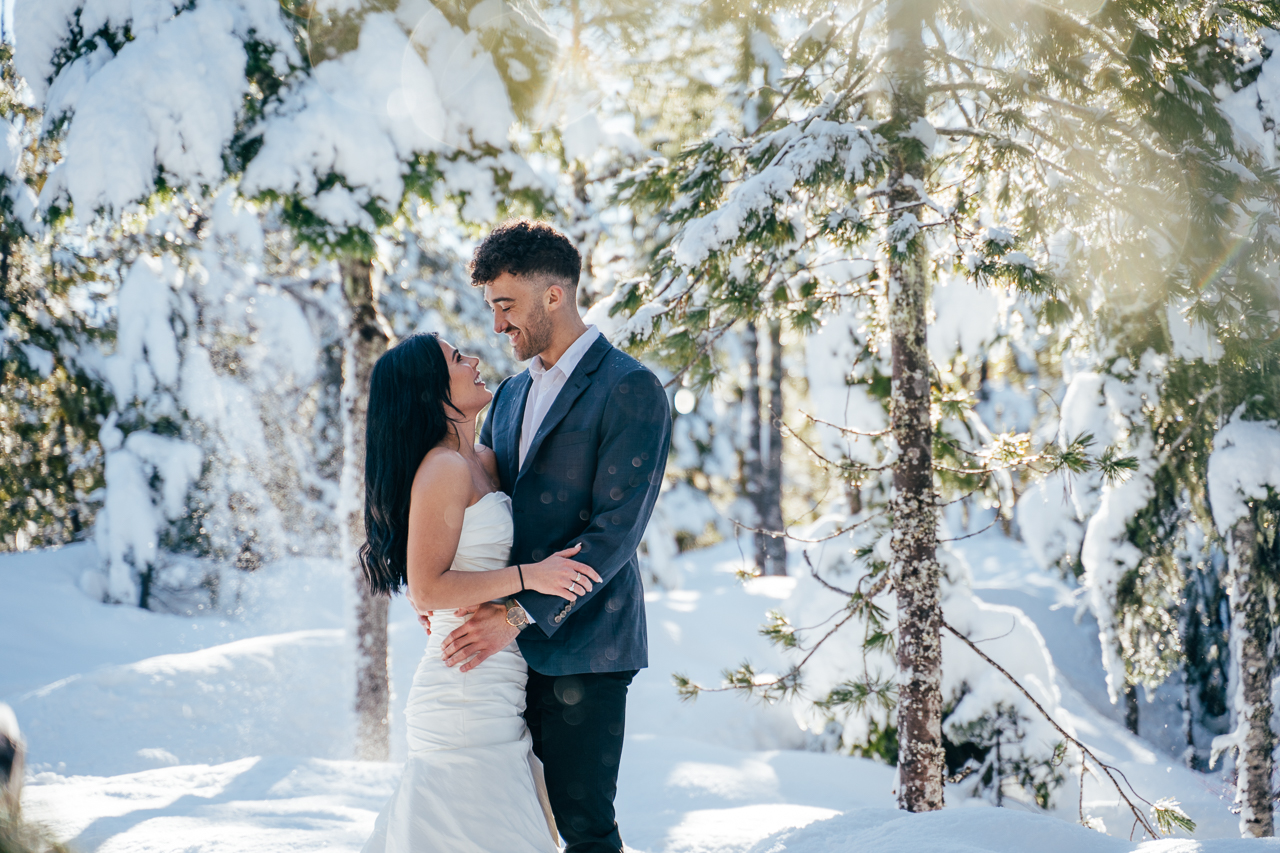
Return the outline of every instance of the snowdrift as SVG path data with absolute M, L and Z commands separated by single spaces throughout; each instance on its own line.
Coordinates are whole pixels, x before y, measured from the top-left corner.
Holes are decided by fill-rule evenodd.
M 0 624 L 0 650 L 13 665 L 0 670 L 0 699 L 12 703 L 31 742 L 26 810 L 82 850 L 266 853 L 308 849 L 358 850 L 394 784 L 403 754 L 402 691 L 395 695 L 392 763 L 350 762 L 352 667 L 346 634 L 350 575 L 333 561 L 295 559 L 244 576 L 236 612 L 193 616 L 167 615 L 92 602 L 77 581 L 97 556 L 89 545 L 0 557 L 0 585 L 8 594 L 12 616 Z M 768 611 L 793 604 L 802 580 L 768 577 L 740 584 L 733 575 L 741 560 L 735 543 L 677 556 L 683 589 L 647 594 L 653 664 L 632 688 L 618 818 L 630 849 L 654 853 L 836 853 L 840 851 L 1163 851 L 1219 851 L 1280 846 L 1280 842 L 1230 841 L 1237 831 L 1229 794 L 1217 777 L 1192 773 L 1152 746 L 1133 737 L 1083 696 L 1106 697 L 1094 625 L 1076 624 L 1060 606 L 1071 592 L 1035 568 L 1025 549 L 995 535 L 966 541 L 973 578 L 966 619 L 999 635 L 1014 619 L 1037 648 L 1026 650 L 1031 660 L 1066 660 L 1038 674 L 1067 725 L 1119 767 L 1148 797 L 1175 796 L 1201 825 L 1194 841 L 1129 842 L 1129 824 L 1110 790 L 1086 778 L 1085 811 L 1102 819 L 1115 838 L 1075 825 L 1078 780 L 1069 780 L 1050 815 L 1018 803 L 996 810 L 952 785 L 948 811 L 910 816 L 894 809 L 894 768 L 819 750 L 827 742 L 796 705 L 763 705 L 717 694 L 682 704 L 669 681 L 674 670 L 711 684 L 745 657 L 776 672 L 786 662 L 755 630 Z M 426 640 L 408 607 L 398 601 L 392 606 L 392 686 L 406 685 Z

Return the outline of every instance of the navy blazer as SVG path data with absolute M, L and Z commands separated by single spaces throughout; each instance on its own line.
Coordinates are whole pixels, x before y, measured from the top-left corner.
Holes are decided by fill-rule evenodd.
M 655 374 L 601 337 L 590 346 L 558 394 L 533 439 L 523 466 L 519 466 L 519 446 L 526 399 L 532 380 L 528 370 L 504 380 L 496 391 L 478 440 L 495 452 L 503 491 L 510 494 L 514 518 L 513 563 L 533 563 L 581 541 L 583 548 L 574 559 L 594 567 L 604 581 L 574 602 L 529 590 L 515 596 L 537 623 L 522 631 L 517 642 L 531 669 L 546 675 L 638 670 L 648 665 L 644 594 L 636 553 L 660 490 L 669 451 L 672 421 L 666 394 Z

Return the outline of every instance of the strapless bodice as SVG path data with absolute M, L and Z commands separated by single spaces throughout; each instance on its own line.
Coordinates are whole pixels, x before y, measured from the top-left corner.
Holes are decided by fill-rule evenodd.
M 502 568 L 507 565 L 513 539 L 513 523 L 509 496 L 499 490 L 484 495 L 479 501 L 465 509 L 462 529 L 451 569 L 458 571 L 487 571 Z
M 496 570 L 508 566 L 513 537 L 513 522 L 509 496 L 499 490 L 487 494 L 465 510 L 463 524 L 451 570 L 472 572 Z M 433 639 L 440 642 L 455 628 L 462 624 L 463 620 L 453 615 L 454 610 L 436 612 L 432 619 Z

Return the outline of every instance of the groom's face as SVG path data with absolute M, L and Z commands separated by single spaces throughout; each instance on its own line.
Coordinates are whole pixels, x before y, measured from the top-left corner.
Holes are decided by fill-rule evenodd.
M 494 331 L 508 336 L 517 359 L 527 361 L 544 350 L 552 343 L 553 327 L 547 304 L 547 285 L 541 280 L 504 273 L 484 287 L 485 299 L 494 314 Z

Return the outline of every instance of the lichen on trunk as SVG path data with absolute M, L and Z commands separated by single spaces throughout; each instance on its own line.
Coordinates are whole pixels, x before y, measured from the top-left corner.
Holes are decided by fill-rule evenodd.
M 1274 835 L 1272 784 L 1273 754 L 1276 739 L 1270 725 L 1273 712 L 1271 693 L 1273 669 L 1269 653 L 1272 625 L 1270 599 L 1274 591 L 1267 582 L 1268 573 L 1261 564 L 1256 509 L 1239 520 L 1231 530 L 1232 570 L 1231 597 L 1233 645 L 1237 658 L 1238 698 L 1237 702 L 1238 784 L 1237 803 L 1241 806 L 1240 819 L 1241 834 L 1246 837 L 1270 837 Z
M 940 809 L 944 803 L 943 781 L 945 766 L 941 727 L 941 598 L 936 526 L 937 502 L 933 479 L 930 374 L 926 316 L 930 271 L 924 235 L 918 228 L 923 204 L 916 187 L 926 174 L 928 153 L 912 131 L 926 113 L 925 53 L 921 29 L 934 4 L 899 0 L 888 9 L 889 40 L 888 75 L 892 93 L 892 114 L 888 124 L 890 159 L 888 198 L 892 212 L 888 227 L 890 309 L 889 322 L 892 353 L 891 425 L 898 452 L 893 475 L 892 569 L 898 605 L 898 661 L 899 807 L 914 812 Z

